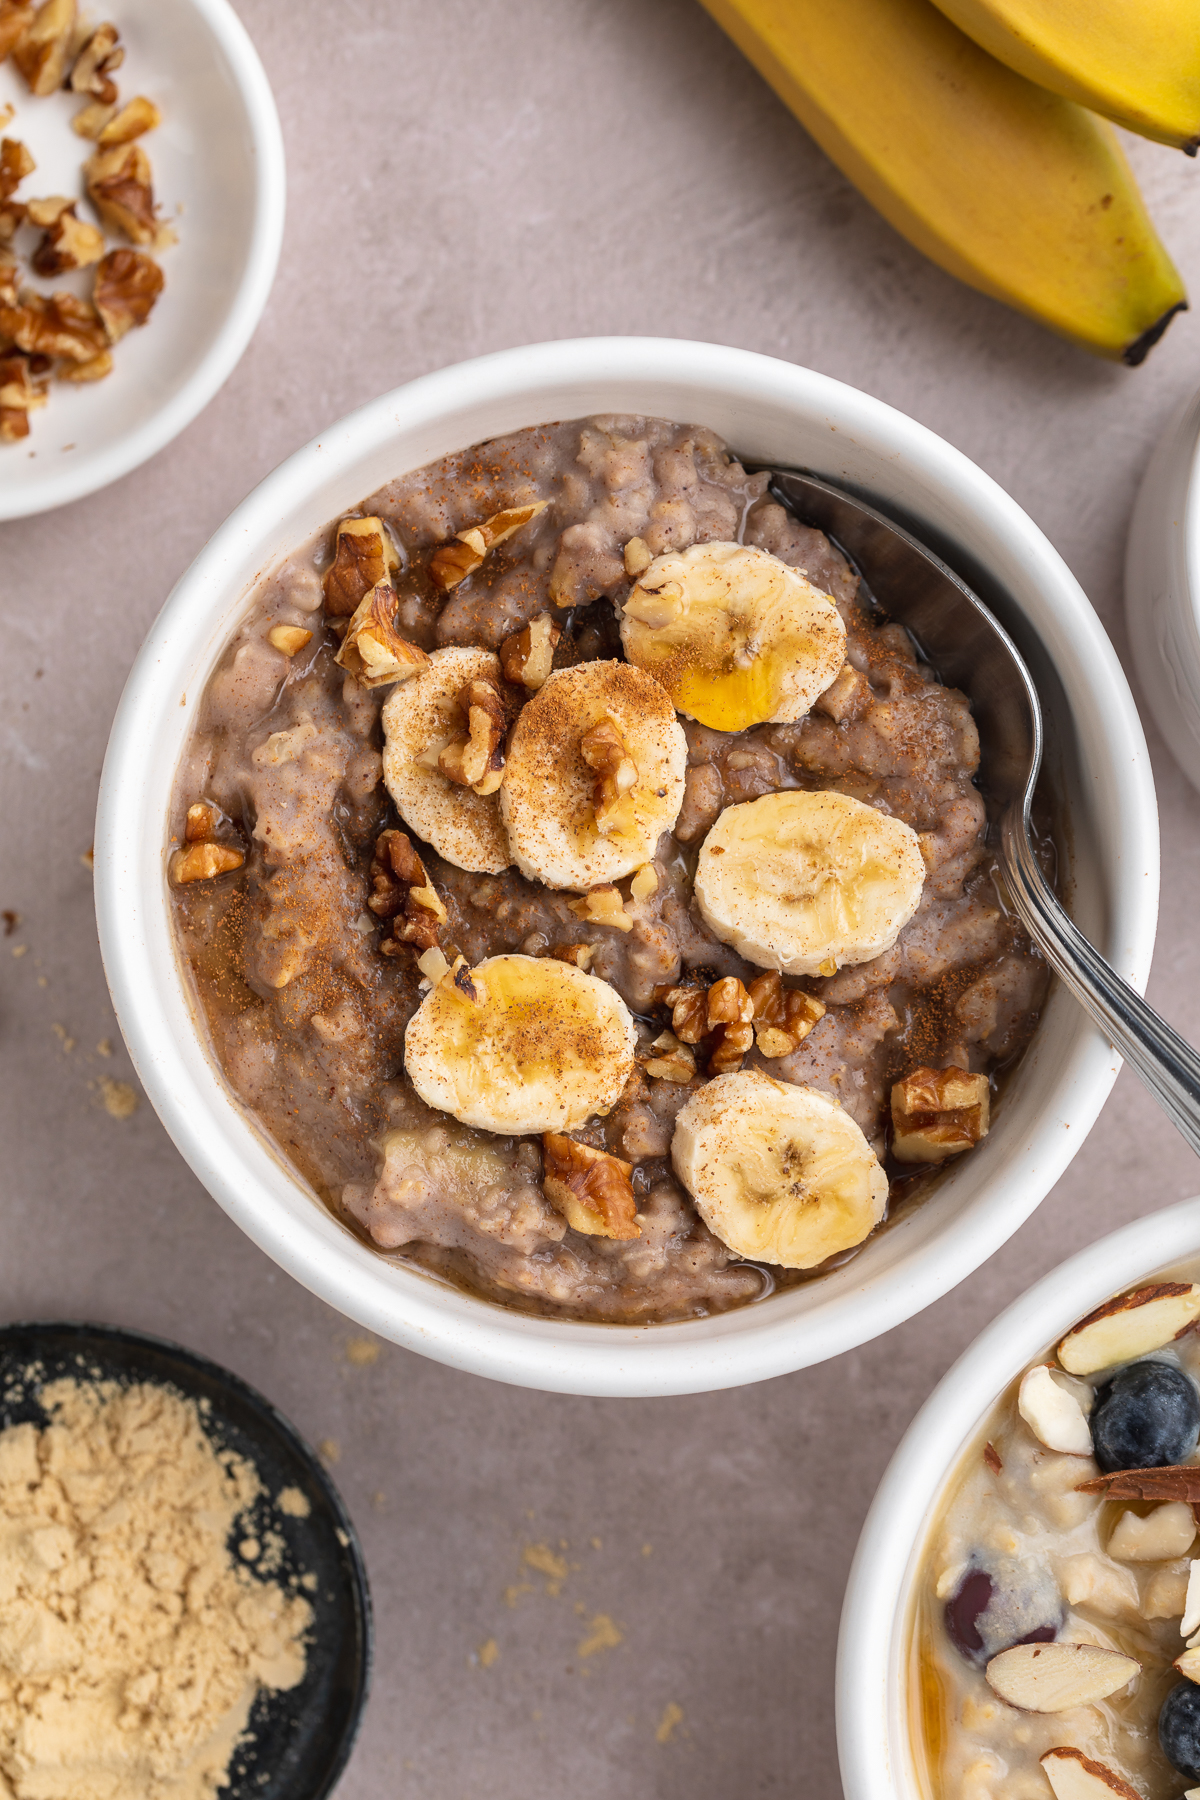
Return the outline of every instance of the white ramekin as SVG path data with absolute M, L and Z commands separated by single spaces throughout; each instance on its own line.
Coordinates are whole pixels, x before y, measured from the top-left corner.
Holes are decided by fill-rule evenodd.
M 945 1376 L 909 1426 L 883 1478 L 864 1523 L 844 1598 L 837 1658 L 837 1736 L 845 1800 L 928 1800 L 913 1752 L 909 1701 L 909 1648 L 913 1608 L 928 1537 L 948 1481 L 992 1406 L 1018 1374 L 1056 1342 L 1073 1322 L 1116 1293 L 1200 1253 L 1200 1198 L 1192 1198 L 1130 1224 L 1083 1250 L 1043 1278 L 989 1325 Z
M 1167 745 L 1192 783 L 1200 789 L 1200 397 L 1199 393 L 1184 402 L 1171 419 L 1150 460 L 1135 503 L 1127 545 L 1125 577 L 1126 612 L 1134 663 L 1148 703 Z
M 286 188 L 283 138 L 272 91 L 252 41 L 228 0 L 122 0 L 118 20 L 127 56 L 121 75 L 122 91 L 147 93 L 162 107 L 163 121 L 146 143 L 164 216 L 178 227 L 179 243 L 162 254 L 165 292 L 145 330 L 130 332 L 115 351 L 113 374 L 100 384 L 53 385 L 46 411 L 35 413 L 29 443 L 5 448 L 0 463 L 0 520 L 22 518 L 78 499 L 126 475 L 170 443 L 206 406 L 236 366 L 258 322 L 272 286 L 282 241 Z M 68 128 L 78 97 L 63 91 L 32 102 L 9 63 L 0 68 L 0 97 L 17 105 L 19 130 L 38 162 L 40 191 L 76 193 L 85 146 Z M 91 273 L 64 282 L 90 295 Z
M 939 1297 L 987 1258 L 1034 1209 L 1077 1152 L 1113 1084 L 1119 1061 L 1063 991 L 1052 994 L 1035 1042 L 1013 1078 L 988 1139 L 926 1201 L 822 1280 L 723 1316 L 658 1327 L 609 1327 L 525 1316 L 475 1299 L 374 1254 L 331 1216 L 257 1131 L 201 1045 L 173 943 L 163 867 L 171 782 L 204 685 L 258 577 L 294 545 L 396 475 L 460 447 L 531 424 L 597 412 L 649 413 L 713 426 L 745 457 L 805 466 L 867 492 L 954 552 L 993 598 L 1044 672 L 1060 757 L 1077 917 L 1134 985 L 1144 987 L 1153 946 L 1158 886 L 1157 813 L 1145 743 L 1127 685 L 1098 619 L 1061 559 L 1020 508 L 970 461 L 926 429 L 870 397 L 806 369 L 734 349 L 675 340 L 604 339 L 544 344 L 500 353 L 422 378 L 345 418 L 273 472 L 218 531 L 169 597 L 134 666 L 114 723 L 101 782 L 94 874 L 101 946 L 115 1008 L 144 1087 L 184 1157 L 231 1217 L 275 1260 L 325 1300 L 377 1334 L 474 1373 L 549 1390 L 610 1395 L 651 1395 L 709 1390 L 774 1376 L 823 1360 L 881 1333 Z

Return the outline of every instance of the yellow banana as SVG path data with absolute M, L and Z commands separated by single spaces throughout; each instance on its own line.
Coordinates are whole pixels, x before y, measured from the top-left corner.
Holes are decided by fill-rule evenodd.
M 704 5 L 836 164 L 897 230 L 945 270 L 1102 356 L 1138 364 L 1187 301 L 1182 282 L 1154 230 L 1112 128 L 1069 100 L 1038 87 L 982 50 L 927 0 L 703 0 Z
M 1104 115 L 1138 134 L 1182 148 L 1194 156 L 1200 141 L 1200 7 L 1195 0 L 936 0 L 939 9 L 984 49 L 1026 77 Z

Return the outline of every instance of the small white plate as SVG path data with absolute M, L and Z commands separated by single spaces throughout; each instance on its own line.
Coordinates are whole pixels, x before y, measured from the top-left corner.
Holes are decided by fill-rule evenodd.
M 160 107 L 164 123 L 142 141 L 151 161 L 160 214 L 178 230 L 179 243 L 158 255 L 167 283 L 147 326 L 131 332 L 115 348 L 113 374 L 94 385 L 51 384 L 48 405 L 33 414 L 29 438 L 0 446 L 0 519 L 23 517 L 78 499 L 125 475 L 164 447 L 201 411 L 234 369 L 261 315 L 277 268 L 285 209 L 285 173 L 282 137 L 274 99 L 254 46 L 226 0 L 116 0 L 99 15 L 116 23 L 127 55 L 117 77 L 122 102 L 144 93 Z M 23 140 L 39 165 L 18 190 L 18 199 L 83 193 L 82 164 L 94 147 L 69 129 L 81 98 L 65 91 L 36 99 L 8 61 L 0 66 L 0 107 L 11 101 L 17 113 L 3 134 Z M 91 270 L 50 283 L 23 272 L 33 287 L 90 293 Z M 85 201 L 79 216 L 94 217 Z

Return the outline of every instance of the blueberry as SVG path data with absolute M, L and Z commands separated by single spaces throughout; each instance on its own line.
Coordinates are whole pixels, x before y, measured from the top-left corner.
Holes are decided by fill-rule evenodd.
M 1184 1679 L 1169 1691 L 1160 1710 L 1158 1726 L 1160 1744 L 1164 1754 L 1179 1773 L 1194 1779 L 1200 1776 L 1200 1686 Z
M 1096 1459 L 1104 1472 L 1181 1464 L 1192 1454 L 1200 1434 L 1200 1395 L 1192 1378 L 1169 1362 L 1149 1360 L 1129 1364 L 1098 1389 L 1090 1422 Z
M 1048 1570 L 1041 1563 L 1005 1558 L 986 1563 L 977 1560 L 968 1568 L 945 1609 L 945 1625 L 952 1642 L 967 1660 L 981 1667 L 1001 1651 L 1020 1643 L 1053 1642 L 1065 1618 L 1060 1592 Z

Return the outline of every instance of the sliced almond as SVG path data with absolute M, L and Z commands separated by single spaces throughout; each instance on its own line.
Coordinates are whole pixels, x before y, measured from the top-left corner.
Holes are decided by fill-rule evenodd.
M 1027 1371 L 1021 1382 L 1018 1399 L 1018 1411 L 1036 1437 L 1046 1447 L 1059 1452 L 1087 1456 L 1092 1455 L 1093 1445 L 1089 1426 L 1078 1397 L 1057 1383 L 1049 1366 L 1039 1365 Z
M 1105 1699 L 1123 1687 L 1140 1671 L 1140 1663 L 1122 1653 L 1092 1645 L 1053 1642 L 1018 1645 L 991 1659 L 984 1673 L 989 1684 L 1002 1700 L 1024 1710 L 1042 1713 L 1059 1712 Z
M 1200 1463 L 1136 1470 L 1122 1470 L 1099 1476 L 1077 1485 L 1077 1491 L 1085 1493 L 1106 1493 L 1110 1499 L 1157 1501 L 1186 1501 L 1191 1505 L 1200 1504 Z
M 1200 1630 L 1200 1559 L 1192 1559 L 1190 1563 L 1185 1604 L 1180 1625 L 1180 1634 L 1184 1639 L 1189 1639 Z
M 1200 1647 L 1186 1649 L 1174 1662 L 1173 1666 L 1188 1680 L 1194 1683 L 1200 1684 Z
M 1200 1285 L 1169 1282 L 1145 1286 L 1111 1300 L 1080 1321 L 1060 1342 L 1057 1353 L 1061 1366 L 1071 1374 L 1084 1375 L 1146 1355 L 1180 1337 L 1200 1316 Z
M 1049 1750 L 1040 1758 L 1041 1764 L 1057 1800 L 1143 1800 L 1137 1790 L 1109 1767 L 1086 1756 L 1076 1748 L 1063 1746 Z
M 1109 1556 L 1122 1561 L 1167 1561 L 1184 1557 L 1191 1547 L 1196 1533 L 1196 1522 L 1190 1505 L 1183 1501 L 1169 1501 L 1159 1505 L 1145 1517 L 1131 1511 L 1123 1512 L 1110 1537 L 1107 1548 Z

